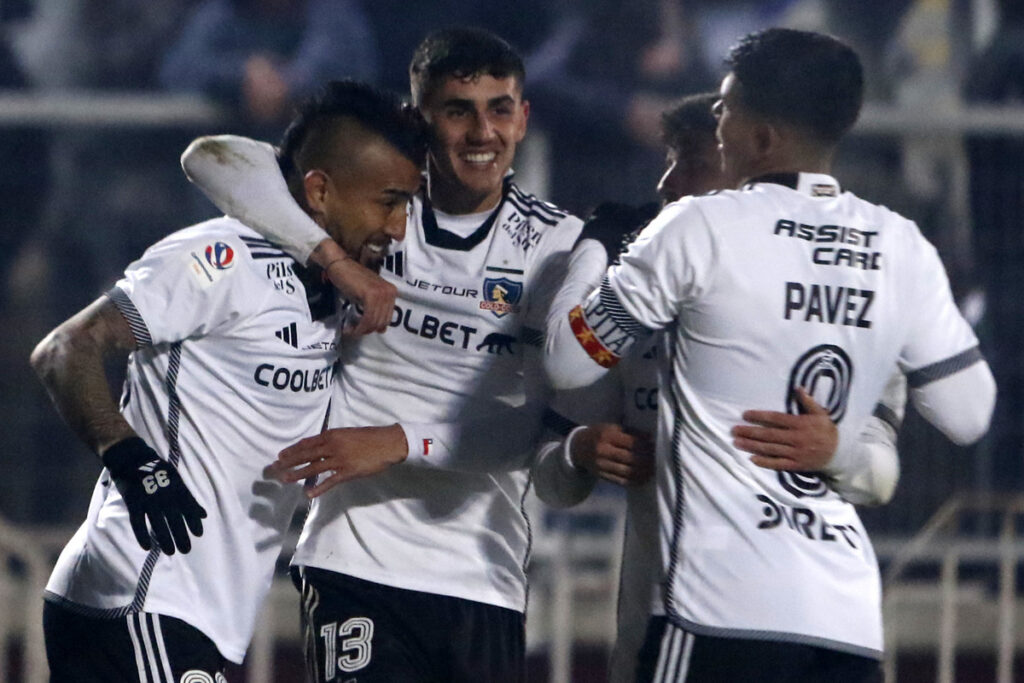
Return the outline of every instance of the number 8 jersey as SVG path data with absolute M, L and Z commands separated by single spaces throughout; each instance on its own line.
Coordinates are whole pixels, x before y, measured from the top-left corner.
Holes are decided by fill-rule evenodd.
M 686 199 L 669 206 L 649 225 L 584 306 L 576 307 L 554 335 L 568 340 L 547 358 L 547 366 L 560 386 L 558 366 L 612 366 L 633 342 L 653 330 L 668 329 L 670 352 L 662 364 L 657 448 L 660 530 L 667 616 L 677 625 L 699 635 L 761 639 L 809 644 L 876 658 L 882 655 L 881 592 L 876 556 L 856 512 L 816 474 L 780 472 L 757 467 L 732 444 L 731 430 L 749 407 L 796 412 L 795 387 L 803 387 L 828 411 L 841 432 L 837 461 L 855 440 L 897 365 L 907 376 L 912 392 L 959 380 L 982 360 L 975 336 L 955 307 L 938 254 L 910 220 L 844 192 L 832 177 L 815 174 L 789 174 L 757 180 L 739 190 Z M 940 422 L 957 411 L 931 416 Z M 952 438 L 963 433 L 947 423 Z

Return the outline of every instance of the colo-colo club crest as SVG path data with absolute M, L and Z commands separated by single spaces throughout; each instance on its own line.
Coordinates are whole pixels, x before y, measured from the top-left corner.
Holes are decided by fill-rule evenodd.
M 491 311 L 495 316 L 500 318 L 511 312 L 518 312 L 519 308 L 518 304 L 522 295 L 523 286 L 521 282 L 516 282 L 504 277 L 498 278 L 484 278 L 482 292 L 484 299 L 479 305 L 481 309 Z

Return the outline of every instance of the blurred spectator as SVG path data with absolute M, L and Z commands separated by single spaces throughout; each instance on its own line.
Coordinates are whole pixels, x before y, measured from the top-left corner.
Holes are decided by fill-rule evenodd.
M 231 104 L 240 116 L 241 131 L 265 139 L 276 139 L 291 114 L 291 105 L 328 80 L 348 77 L 370 81 L 376 80 L 379 70 L 378 50 L 373 31 L 358 0 L 202 0 L 189 18 L 178 40 L 167 53 L 160 70 L 160 81 L 169 90 L 198 92 Z
M 4 350 L 5 373 L 0 405 L 9 419 L 0 441 L 0 465 L 5 473 L 0 491 L 1 513 L 16 521 L 54 522 L 66 520 L 88 501 L 88 483 L 95 478 L 99 465 L 84 455 L 68 430 L 54 426 L 46 396 L 32 383 L 26 360 L 33 345 L 54 324 L 96 297 L 117 275 L 124 263 L 140 255 L 143 247 L 173 229 L 194 221 L 182 209 L 191 190 L 179 170 L 178 157 L 193 131 L 65 127 L 52 130 L 49 153 L 42 145 L 29 153 L 29 159 L 43 159 L 49 166 L 49 193 L 39 186 L 24 194 L 37 204 L 41 216 L 32 229 L 20 225 L 24 239 L 8 274 Z M 70 91 L 155 89 L 154 67 L 192 0 L 37 0 L 24 24 L 12 34 L 12 46 L 30 84 L 39 91 L 57 98 Z M 11 164 L 20 172 L 31 165 Z
M 551 169 L 551 200 L 573 212 L 585 216 L 596 203 L 603 200 L 637 203 L 656 199 L 649 181 L 661 171 L 660 116 L 671 100 L 682 94 L 705 90 L 716 84 L 700 57 L 699 47 L 675 0 L 639 0 L 629 3 L 606 0 L 562 0 L 558 19 L 544 44 L 535 51 L 527 65 L 531 86 L 528 97 L 533 103 L 532 116 L 548 133 Z
M 550 0 L 521 0 L 517 2 L 503 2 L 472 0 L 432 0 L 428 2 L 411 2 L 407 0 L 368 0 L 364 9 L 380 40 L 380 84 L 396 92 L 407 94 L 409 84 L 408 67 L 415 49 L 425 36 L 436 30 L 456 26 L 475 26 L 495 32 L 511 44 L 522 54 L 528 54 L 545 37 L 550 21 Z M 534 78 L 528 67 L 527 82 L 531 83 Z
M 1024 161 L 1024 140 L 1018 135 L 973 135 L 968 141 L 970 165 L 970 195 L 976 268 L 985 299 L 985 317 L 980 334 L 999 386 L 999 399 L 991 433 L 993 465 L 992 479 L 997 488 L 1015 489 L 1022 485 L 1022 454 L 1024 450 L 1024 328 Z M 1001 20 L 991 42 L 973 61 L 968 70 L 963 91 L 964 99 L 970 104 L 1024 106 L 1024 4 L 1013 0 L 1000 0 L 999 5 Z
M 31 347 L 23 331 L 25 326 L 21 308 L 11 295 L 9 285 L 16 256 L 35 231 L 44 203 L 41 198 L 46 196 L 49 182 L 47 146 L 49 139 L 42 128 L 11 126 L 0 130 L 0 157 L 6 161 L 0 168 L 0 268 L 0 328 L 5 331 L 0 341 L 0 411 L 4 416 L 4 427 L 0 431 L 0 467 L 5 475 L 0 480 L 0 516 L 10 518 L 20 511 L 25 518 L 29 496 L 23 489 L 28 478 L 26 462 L 33 446 L 32 433 L 25 426 L 33 421 L 32 407 L 42 404 L 43 396 L 36 391 L 37 402 L 32 400 L 31 377 L 27 364 L 27 355 Z M 28 86 L 27 79 L 6 38 L 10 20 L 24 17 L 8 14 L 12 5 L 0 4 L 0 25 L 5 30 L 0 35 L 0 88 L 7 92 L 24 91 Z
M 183 14 L 195 0 L 163 0 L 159 3 L 139 0 L 35 0 L 31 20 L 16 35 L 18 53 L 37 87 L 48 89 L 71 88 L 128 88 L 145 87 L 151 84 L 155 66 L 168 42 L 176 32 Z

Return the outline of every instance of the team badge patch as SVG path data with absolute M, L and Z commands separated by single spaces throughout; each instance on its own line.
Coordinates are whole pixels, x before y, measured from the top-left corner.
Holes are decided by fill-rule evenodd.
M 523 286 L 521 282 L 516 282 L 504 277 L 498 278 L 484 278 L 483 293 L 484 301 L 480 301 L 479 308 L 485 310 L 490 310 L 496 317 L 500 318 L 511 312 L 518 312 L 519 308 L 518 304 L 522 296 Z
M 234 265 L 234 250 L 227 244 L 223 242 L 217 242 L 212 245 L 207 245 L 204 252 L 206 262 L 211 266 L 219 270 L 226 270 L 230 268 Z

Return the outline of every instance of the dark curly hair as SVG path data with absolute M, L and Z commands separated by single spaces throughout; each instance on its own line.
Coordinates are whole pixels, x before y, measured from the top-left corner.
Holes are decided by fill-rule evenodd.
M 525 78 L 525 69 L 521 56 L 509 43 L 495 34 L 483 29 L 472 27 L 455 27 L 434 32 L 427 36 L 416 49 L 409 67 L 410 79 L 414 102 L 421 104 L 425 96 L 447 77 L 466 78 L 483 75 L 488 75 L 498 78 L 514 77 L 521 88 Z
M 717 122 L 711 109 L 719 96 L 714 91 L 686 96 L 676 101 L 661 114 L 662 141 L 668 147 L 686 156 L 695 153 L 706 145 L 715 143 L 715 134 Z
M 743 106 L 755 114 L 802 128 L 825 144 L 835 144 L 855 123 L 862 105 L 864 85 L 863 69 L 859 57 L 851 47 L 834 37 L 820 33 L 778 28 L 770 28 L 744 37 L 730 52 L 726 64 L 740 85 L 740 98 Z

